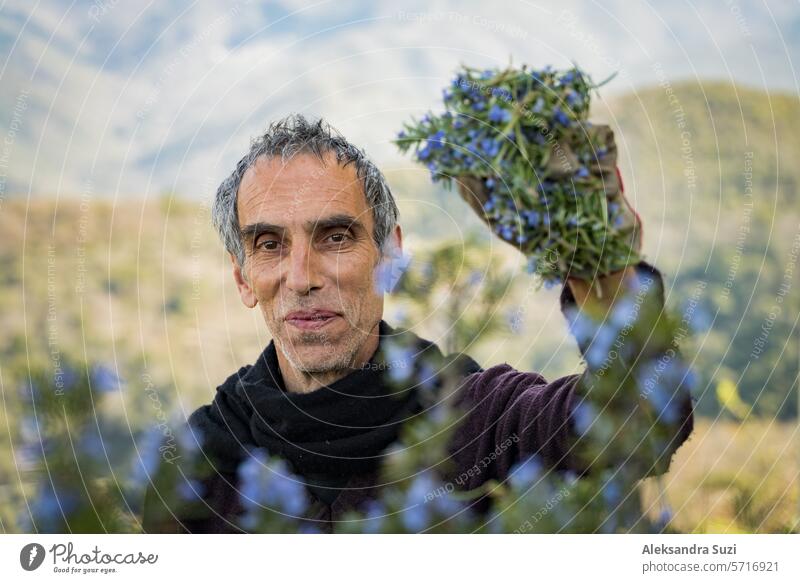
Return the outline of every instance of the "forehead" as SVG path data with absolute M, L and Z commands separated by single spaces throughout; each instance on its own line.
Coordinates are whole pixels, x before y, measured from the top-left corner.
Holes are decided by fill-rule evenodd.
M 341 167 L 333 154 L 326 155 L 324 161 L 312 154 L 303 154 L 295 156 L 285 163 L 279 158 L 260 157 L 243 175 L 238 194 L 238 217 L 241 226 L 258 221 L 283 225 L 302 224 L 332 215 L 346 213 L 369 225 L 371 219 L 371 213 L 364 194 L 362 181 L 358 177 L 354 166 Z

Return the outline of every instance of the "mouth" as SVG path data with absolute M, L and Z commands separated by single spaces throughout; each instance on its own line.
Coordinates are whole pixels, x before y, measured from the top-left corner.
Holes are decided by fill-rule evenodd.
M 315 330 L 320 329 L 341 318 L 341 314 L 328 310 L 303 310 L 290 312 L 285 318 L 286 323 L 300 330 Z

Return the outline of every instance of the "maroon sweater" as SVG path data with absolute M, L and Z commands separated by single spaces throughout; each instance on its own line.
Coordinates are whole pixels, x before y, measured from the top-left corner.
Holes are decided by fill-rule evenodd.
M 260 446 L 288 460 L 296 472 L 310 479 L 311 518 L 316 527 L 332 533 L 336 522 L 349 510 L 363 508 L 364 503 L 379 494 L 380 463 L 387 447 L 396 440 L 398 430 L 406 420 L 425 412 L 425 401 L 415 392 L 400 400 L 384 398 L 381 379 L 385 370 L 357 370 L 338 382 L 305 395 L 289 394 L 283 384 L 272 341 L 255 365 L 243 367 L 218 388 L 214 402 L 193 412 L 188 425 L 204 434 L 203 454 L 214 462 L 214 471 L 205 481 L 207 513 L 198 517 L 174 516 L 152 487 L 147 493 L 143 523 L 145 532 L 242 532 L 234 520 L 242 510 L 239 497 L 236 468 L 251 446 Z M 571 375 L 548 382 L 539 373 L 519 371 L 504 363 L 484 370 L 463 354 L 455 360 L 463 369 L 463 381 L 451 396 L 464 415 L 457 427 L 449 446 L 452 475 L 443 476 L 464 491 L 475 488 L 491 479 L 504 480 L 514 464 L 536 453 L 549 468 L 573 471 L 580 475 L 588 472 L 575 454 L 576 437 L 573 417 L 580 375 Z M 679 417 L 665 455 L 671 456 L 692 432 L 692 403 L 687 393 L 678 407 Z M 417 355 L 425 351 L 440 353 L 434 344 L 417 338 Z M 661 287 L 661 277 L 655 269 L 642 262 L 637 269 L 653 277 Z M 562 309 L 575 304 L 566 285 L 561 298 Z M 393 331 L 385 322 L 381 322 L 381 344 Z

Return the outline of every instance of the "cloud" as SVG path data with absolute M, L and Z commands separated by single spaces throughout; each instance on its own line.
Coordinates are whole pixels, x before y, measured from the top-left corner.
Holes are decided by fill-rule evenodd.
M 39 3 L 33 12 L 20 0 L 10 3 L 0 17 L 0 45 L 11 51 L 2 74 L 4 112 L 23 88 L 30 88 L 30 104 L 13 147 L 9 183 L 31 185 L 35 192 L 79 192 L 89 180 L 97 193 L 150 194 L 166 189 L 207 196 L 248 146 L 250 138 L 277 117 L 293 111 L 323 115 L 382 164 L 403 163 L 389 142 L 405 119 L 438 105 L 441 89 L 459 63 L 496 67 L 509 62 L 564 66 L 574 60 L 600 79 L 616 70 L 620 76 L 602 92 L 606 97 L 657 82 L 653 64 L 658 61 L 668 78 L 713 77 L 759 86 L 763 69 L 767 88 L 797 90 L 791 54 L 798 54 L 800 25 L 789 3 L 701 2 L 689 5 L 666 2 L 634 3 L 617 0 L 600 5 L 568 0 L 555 3 L 510 2 L 502 9 L 480 2 L 320 2 L 285 0 L 264 6 L 242 0 L 232 3 L 160 3 L 146 7 L 112 0 L 83 1 L 64 9 L 55 1 Z

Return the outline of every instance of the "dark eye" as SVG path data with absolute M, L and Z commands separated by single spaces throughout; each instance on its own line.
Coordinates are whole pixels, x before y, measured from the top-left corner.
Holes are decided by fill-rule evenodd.
M 279 243 L 279 241 L 271 239 L 264 239 L 257 244 L 257 247 L 268 251 L 277 250 Z
M 331 235 L 329 238 L 332 242 L 337 243 L 341 243 L 345 242 L 348 238 L 346 234 L 344 233 L 338 233 Z

